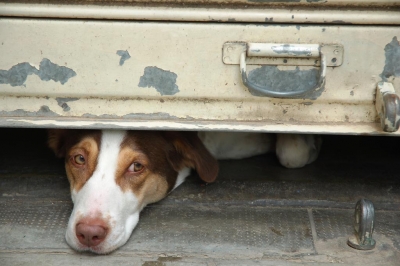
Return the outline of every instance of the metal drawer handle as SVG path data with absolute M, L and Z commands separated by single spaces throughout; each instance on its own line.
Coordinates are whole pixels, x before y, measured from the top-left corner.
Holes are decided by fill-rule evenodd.
M 383 131 L 388 132 L 395 132 L 399 129 L 400 125 L 400 99 L 399 95 L 397 95 L 395 90 L 392 84 L 387 82 L 378 82 L 376 90 L 376 95 L 375 106 L 378 114 L 380 118 L 381 124 Z
M 242 52 L 240 58 L 240 68 L 243 84 L 248 88 L 256 92 L 262 96 L 284 98 L 292 98 L 301 96 L 309 92 L 319 89 L 325 85 L 326 67 L 326 58 L 319 45 L 311 44 L 304 45 L 292 44 L 257 43 L 251 43 L 247 45 L 247 50 Z M 283 57 L 295 57 L 316 58 L 320 58 L 320 68 L 318 81 L 315 87 L 307 88 L 302 90 L 290 91 L 275 91 L 271 88 L 265 87 L 249 81 L 246 71 L 246 55 L 249 56 Z

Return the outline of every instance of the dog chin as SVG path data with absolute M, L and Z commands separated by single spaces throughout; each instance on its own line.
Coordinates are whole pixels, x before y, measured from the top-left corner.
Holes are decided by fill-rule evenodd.
M 78 240 L 75 235 L 75 230 L 67 230 L 65 237 L 66 241 L 70 247 L 79 252 L 90 252 L 101 255 L 105 255 L 111 253 L 122 246 L 126 244 L 129 239 L 139 220 L 139 212 L 129 216 L 125 223 L 124 227 L 117 228 L 113 228 L 112 230 L 105 240 L 97 246 L 88 247 L 82 244 Z

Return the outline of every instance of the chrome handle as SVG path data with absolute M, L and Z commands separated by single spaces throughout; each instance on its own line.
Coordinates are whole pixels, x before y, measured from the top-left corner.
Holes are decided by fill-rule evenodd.
M 326 69 L 326 58 L 319 45 L 311 44 L 302 45 L 296 44 L 285 44 L 263 43 L 251 43 L 247 45 L 247 49 L 240 54 L 240 68 L 243 84 L 251 91 L 261 96 L 284 98 L 293 98 L 302 96 L 309 92 L 317 90 L 323 87 L 325 83 Z M 291 91 L 278 91 L 257 84 L 250 81 L 248 78 L 246 70 L 246 56 L 287 57 L 293 57 L 320 58 L 320 68 L 318 81 L 315 87 L 312 87 L 301 90 Z

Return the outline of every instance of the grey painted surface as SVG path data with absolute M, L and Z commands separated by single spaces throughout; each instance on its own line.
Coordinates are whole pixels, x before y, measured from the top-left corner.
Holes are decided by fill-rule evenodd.
M 12 86 L 22 86 L 25 82 L 27 78 L 28 75 L 36 74 L 37 73 L 37 69 L 26 62 L 22 63 L 20 63 L 15 65 L 8 70 L 0 70 L 0 84 L 9 84 Z
M 248 79 L 252 82 L 262 86 L 271 91 L 285 92 L 298 91 L 302 91 L 316 86 L 318 81 L 319 73 L 318 69 L 313 68 L 309 70 L 300 70 L 297 66 L 295 70 L 285 70 L 287 71 L 280 70 L 275 66 L 262 66 L 261 68 L 257 68 L 250 71 L 248 75 Z M 306 99 L 314 99 L 318 98 L 322 94 L 323 88 L 317 91 L 313 91 L 302 97 Z M 263 96 L 257 94 L 251 91 L 252 94 L 258 96 Z
M 12 86 L 21 86 L 25 83 L 28 76 L 34 74 L 38 76 L 41 80 L 46 81 L 52 80 L 59 83 L 64 84 L 72 77 L 76 76 L 76 72 L 69 68 L 64 66 L 60 66 L 51 62 L 49 59 L 45 58 L 40 62 L 39 70 L 33 66 L 26 62 L 20 63 L 15 65 L 8 70 L 0 70 L 0 84 L 8 84 Z
M 385 64 L 382 74 L 381 72 L 381 77 L 383 81 L 387 81 L 391 77 L 400 77 L 400 43 L 396 36 L 394 37 L 393 37 L 392 41 L 385 46 Z
M 42 106 L 41 106 L 39 110 L 35 112 L 31 111 L 27 111 L 22 109 L 17 109 L 13 111 L 8 112 L 6 111 L 0 111 L 0 115 L 2 116 L 17 117 L 55 117 L 59 116 L 59 115 L 51 110 L 48 106 L 44 105 Z
M 131 57 L 128 51 L 127 50 L 123 51 L 125 50 L 118 50 L 116 54 L 120 56 L 121 57 L 119 63 L 120 66 L 122 66 L 125 62 L 127 60 L 131 58 Z
M 70 107 L 68 106 L 67 102 L 75 101 L 79 100 L 79 98 L 67 97 L 57 97 L 56 100 L 59 106 L 63 108 L 63 111 L 70 111 Z
M 56 82 L 60 82 L 61 84 L 65 84 L 69 79 L 75 76 L 76 76 L 76 72 L 73 70 L 69 68 L 64 66 L 60 66 L 51 62 L 49 59 L 45 58 L 40 62 L 40 67 L 38 72 L 38 76 L 42 79 L 40 80 L 47 81 L 52 80 Z
M 144 69 L 144 74 L 140 77 L 140 81 L 138 85 L 140 87 L 153 87 L 162 95 L 174 95 L 179 92 L 178 86 L 176 84 L 177 75 L 173 72 L 164 70 L 154 66 L 149 66 Z

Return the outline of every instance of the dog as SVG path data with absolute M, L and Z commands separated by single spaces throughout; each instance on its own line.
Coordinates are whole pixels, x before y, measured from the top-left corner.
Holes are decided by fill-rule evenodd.
M 283 166 L 290 168 L 298 168 L 314 161 L 318 156 L 321 144 L 320 138 L 314 135 L 276 134 L 276 138 L 271 134 L 256 133 L 214 132 L 141 131 L 105 130 L 80 130 L 50 129 L 48 144 L 57 157 L 65 157 L 65 168 L 70 185 L 71 195 L 74 206 L 66 231 L 66 241 L 74 249 L 80 251 L 89 251 L 99 254 L 108 254 L 126 243 L 139 220 L 139 213 L 147 205 L 161 200 L 182 183 L 190 175 L 191 169 L 195 169 L 202 180 L 208 183 L 214 182 L 219 172 L 217 159 L 240 159 L 265 153 L 275 149 L 278 159 Z

